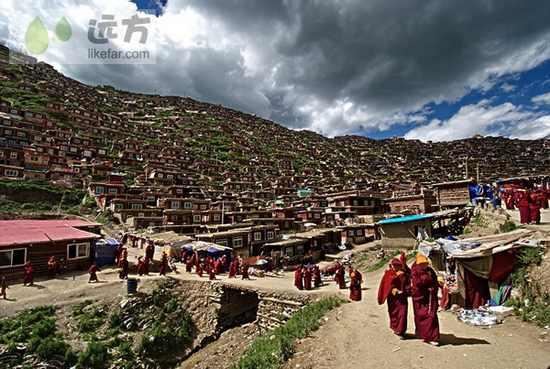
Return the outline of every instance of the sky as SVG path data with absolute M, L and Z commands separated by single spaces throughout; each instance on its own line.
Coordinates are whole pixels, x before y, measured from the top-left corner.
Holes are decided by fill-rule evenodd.
M 54 40 L 46 52 L 35 57 L 53 65 L 65 75 L 93 85 L 106 84 L 130 91 L 186 96 L 252 113 L 294 129 L 307 129 L 329 136 L 356 134 L 379 139 L 396 136 L 427 141 L 446 141 L 470 137 L 477 134 L 526 139 L 550 137 L 550 1 L 474 0 L 452 1 L 446 0 L 154 0 L 1 0 L 0 5 L 0 41 L 20 50 L 25 50 L 25 30 L 35 17 L 40 17 L 52 33 L 57 19 L 66 16 L 73 30 L 73 38 L 64 43 Z M 75 62 L 72 58 L 79 46 L 90 44 L 87 38 L 89 20 L 111 13 L 118 19 L 128 18 L 137 13 L 151 15 L 147 42 L 143 45 L 155 58 L 150 63 L 116 64 Z M 128 48 L 120 38 L 109 43 L 115 50 Z

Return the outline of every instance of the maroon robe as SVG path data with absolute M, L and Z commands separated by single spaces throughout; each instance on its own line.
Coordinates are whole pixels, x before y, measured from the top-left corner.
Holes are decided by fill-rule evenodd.
M 438 317 L 437 315 L 438 305 L 438 301 L 437 297 L 438 287 L 437 276 L 431 267 L 427 264 L 418 264 L 414 263 L 412 267 L 412 273 L 411 277 L 412 283 L 412 297 L 415 323 L 416 333 L 417 337 L 421 338 L 426 342 L 438 342 L 440 337 Z
M 294 273 L 294 285 L 297 289 L 302 290 L 303 290 L 304 287 L 303 282 L 302 268 L 297 268 Z
M 530 194 L 529 211 L 529 219 L 530 223 L 539 224 L 540 222 L 540 211 L 542 203 L 539 199 L 539 195 L 538 192 L 533 192 Z
M 202 277 L 203 271 L 203 269 L 200 263 L 197 263 L 196 266 L 196 274 L 200 277 Z
M 312 288 L 312 273 L 310 268 L 305 268 L 305 270 L 303 274 L 304 285 L 304 289 L 309 290 L 313 289 Z
M 408 303 L 407 297 L 410 292 L 410 280 L 409 273 L 405 272 L 397 272 L 390 268 L 385 273 L 380 284 L 378 296 L 378 303 L 383 304 L 386 300 L 390 322 L 390 327 L 396 335 L 401 336 L 405 334 L 407 327 Z M 395 294 L 392 292 L 396 290 L 400 292 Z
M 190 273 L 192 272 L 193 264 L 194 264 L 193 257 L 191 256 L 187 258 L 186 265 L 186 270 L 189 274 Z
M 95 281 L 96 283 L 98 280 L 97 273 L 98 269 L 96 265 L 94 264 L 92 264 L 89 269 L 88 272 L 90 276 L 89 278 L 89 282 Z
M 466 309 L 475 309 L 483 305 L 491 298 L 489 289 L 488 280 L 477 276 L 475 274 L 464 268 L 465 302 L 464 304 Z
M 346 289 L 345 275 L 345 271 L 343 266 L 340 265 L 337 269 L 335 273 L 335 278 L 334 278 L 340 289 Z
M 241 272 L 242 274 L 242 279 L 250 279 L 249 276 L 248 270 L 248 266 L 247 264 L 243 264 Z
M 214 268 L 211 268 L 209 271 L 209 280 L 216 280 L 216 273 Z
M 521 224 L 526 224 L 530 222 L 529 196 L 529 193 L 525 191 L 516 191 L 515 194 L 515 198 L 516 204 L 519 210 L 520 216 L 520 220 Z
M 314 286 L 316 287 L 320 287 L 322 283 L 320 268 L 316 265 L 315 264 L 314 271 Z
M 231 262 L 229 272 L 229 278 L 235 278 L 237 274 L 238 266 L 238 261 L 239 260 L 235 259 Z
M 357 270 L 355 270 L 350 273 L 350 294 L 349 298 L 353 301 L 361 301 L 362 297 L 361 285 L 362 281 L 362 274 Z
M 128 261 L 126 257 L 122 257 L 119 262 L 119 266 L 121 269 L 119 273 L 119 278 L 122 279 L 126 279 L 128 276 L 129 265 Z
M 31 263 L 30 262 L 26 264 L 24 268 L 24 285 L 30 284 L 32 287 L 34 279 L 33 276 L 33 268 Z
M 166 275 L 168 266 L 168 262 L 167 255 L 165 254 L 163 254 L 159 270 L 159 275 L 164 276 Z

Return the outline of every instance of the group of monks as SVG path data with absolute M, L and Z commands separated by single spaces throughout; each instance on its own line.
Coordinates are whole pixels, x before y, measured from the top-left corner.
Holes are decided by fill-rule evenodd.
M 309 264 L 305 265 L 301 264 L 294 272 L 294 286 L 299 290 L 309 290 L 320 287 L 323 284 L 320 269 L 317 264 Z M 350 265 L 348 269 L 350 283 L 349 287 L 350 291 L 349 299 L 353 301 L 360 301 L 362 298 L 362 287 L 361 287 L 363 280 L 361 273 Z M 340 289 L 347 289 L 345 274 L 346 272 L 343 264 L 337 262 L 335 272 L 334 280 Z
M 294 276 L 294 286 L 300 290 L 310 290 L 313 288 L 319 288 L 322 284 L 321 273 L 319 267 L 316 265 L 310 265 L 312 264 L 305 265 L 301 264 L 295 271 Z
M 380 283 L 378 294 L 378 304 L 387 303 L 390 322 L 390 327 L 397 336 L 404 338 L 407 329 L 408 297 L 412 298 L 415 324 L 415 334 L 425 342 L 438 346 L 440 337 L 439 324 L 437 315 L 438 307 L 438 290 L 440 286 L 435 271 L 431 268 L 428 258 L 419 252 L 411 268 L 407 267 L 405 255 L 392 259 Z
M 540 224 L 540 212 L 541 208 L 548 208 L 548 194 L 543 190 L 528 190 L 520 188 L 515 188 L 513 189 L 507 189 L 502 192 L 501 195 L 507 209 L 510 210 L 517 208 L 520 214 L 520 222 L 523 224 Z
M 236 278 L 237 275 L 242 275 L 242 279 L 249 279 L 248 264 L 243 262 L 240 257 L 233 258 L 231 263 L 226 255 L 224 255 L 218 258 L 214 258 L 209 256 L 201 259 L 197 251 L 184 255 L 184 262 L 186 266 L 186 271 L 189 273 L 193 273 L 193 268 L 195 269 L 195 273 L 200 277 L 202 277 L 204 273 L 208 274 L 210 280 L 215 280 L 217 275 L 227 272 L 229 272 L 228 278 Z

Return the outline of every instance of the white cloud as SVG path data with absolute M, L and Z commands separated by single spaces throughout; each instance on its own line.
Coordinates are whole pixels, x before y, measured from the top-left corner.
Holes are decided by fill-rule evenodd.
M 548 93 L 547 93 L 533 97 L 531 101 L 536 104 L 539 105 L 550 105 L 550 92 Z
M 411 129 L 404 137 L 426 141 L 447 141 L 472 137 L 477 134 L 486 135 L 500 135 L 525 139 L 534 139 L 546 137 L 550 132 L 550 115 L 545 115 L 529 111 L 523 111 L 517 106 L 508 102 L 493 107 L 488 100 L 483 100 L 476 104 L 464 106 L 454 115 L 447 120 L 443 121 L 436 119 L 432 120 L 429 124 Z

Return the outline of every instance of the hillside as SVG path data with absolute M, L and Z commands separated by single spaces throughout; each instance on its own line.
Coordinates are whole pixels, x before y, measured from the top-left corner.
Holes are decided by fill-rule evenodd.
M 227 180 L 248 183 L 244 188 L 257 190 L 275 188 L 294 189 L 307 186 L 320 192 L 337 191 L 354 188 L 394 189 L 411 182 L 429 183 L 461 179 L 465 176 L 464 162 L 468 157 L 469 175 L 475 177 L 477 164 L 481 180 L 546 173 L 550 167 L 550 144 L 549 139 L 526 141 L 494 137 L 479 137 L 451 142 L 433 143 L 401 139 L 374 140 L 358 136 L 328 138 L 309 131 L 294 131 L 267 120 L 217 105 L 200 102 L 187 97 L 157 96 L 124 92 L 109 86 L 89 86 L 64 76 L 45 63 L 17 65 L 2 62 L 0 56 L 0 108 L 3 127 L 17 127 L 2 130 L 0 145 L 6 147 L 32 147 L 38 151 L 51 153 L 46 169 L 62 170 L 68 168 L 75 170 L 82 162 L 108 165 L 114 170 L 126 173 L 126 184 L 144 184 L 147 169 L 162 167 L 185 175 L 204 191 L 220 191 Z M 0 164 L 20 166 L 20 159 L 2 158 Z M 39 171 L 45 167 L 43 163 L 34 168 Z

